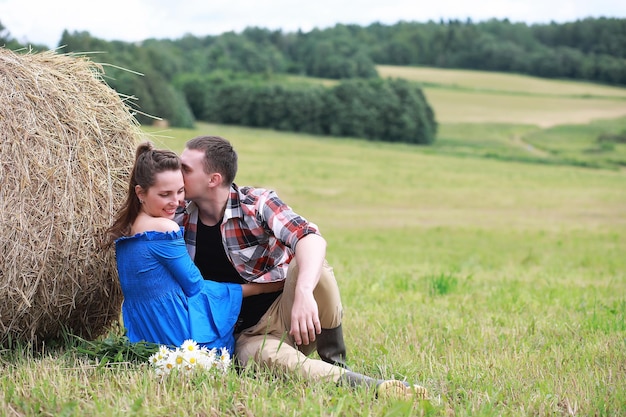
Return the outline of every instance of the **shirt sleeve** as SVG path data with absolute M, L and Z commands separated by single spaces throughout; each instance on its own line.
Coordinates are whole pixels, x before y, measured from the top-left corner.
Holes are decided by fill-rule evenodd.
M 320 234 L 318 227 L 293 211 L 292 208 L 282 201 L 278 196 L 275 191 L 269 190 L 265 190 L 260 196 L 258 200 L 258 212 L 262 221 L 282 243 L 291 248 L 295 248 L 298 241 L 305 236 L 309 234 Z
M 182 288 L 186 296 L 191 297 L 195 295 L 201 290 L 204 280 L 199 270 L 190 257 L 188 253 L 183 239 L 158 241 L 150 247 L 154 255 L 159 261 L 172 275 Z

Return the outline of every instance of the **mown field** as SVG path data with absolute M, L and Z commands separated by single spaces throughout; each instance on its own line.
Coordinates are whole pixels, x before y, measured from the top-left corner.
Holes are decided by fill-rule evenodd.
M 334 266 L 345 305 L 345 328 L 350 365 L 357 371 L 384 378 L 394 377 L 421 383 L 430 389 L 432 400 L 420 403 L 389 402 L 374 400 L 369 392 L 246 371 L 217 380 L 198 376 L 188 381 L 168 380 L 159 384 L 146 366 L 128 362 L 99 366 L 96 360 L 79 355 L 70 341 L 64 349 L 50 349 L 39 355 L 27 349 L 2 353 L 0 387 L 1 415 L 144 416 L 196 415 L 291 416 L 423 416 L 625 415 L 626 411 L 626 182 L 624 143 L 602 148 L 597 135 L 626 130 L 626 118 L 617 118 L 616 108 L 626 108 L 626 91 L 590 85 L 590 93 L 580 93 L 567 83 L 540 80 L 537 92 L 517 87 L 514 80 L 498 75 L 487 86 L 465 77 L 450 82 L 448 73 L 429 70 L 431 86 L 424 89 L 440 120 L 440 134 L 434 146 L 422 147 L 201 124 L 194 130 L 144 128 L 153 142 L 180 152 L 186 140 L 200 134 L 217 134 L 232 140 L 241 157 L 237 183 L 274 188 L 296 210 L 319 225 L 328 242 L 328 260 Z M 598 118 L 570 125 L 558 118 L 569 100 L 581 100 L 594 109 L 596 100 L 611 104 Z M 542 120 L 500 120 L 514 110 L 507 105 L 519 98 L 529 99 L 529 109 L 541 106 L 550 95 L 561 105 L 545 107 Z M 475 121 L 462 118 L 492 87 L 503 101 L 496 102 Z M 436 91 L 457 95 L 454 99 L 435 95 Z M 567 93 L 550 93 L 567 84 Z
M 439 153 L 468 154 L 552 164 L 574 164 L 583 166 L 620 168 L 626 166 L 626 143 L 608 143 L 597 140 L 604 133 L 626 132 L 626 89 L 583 82 L 541 79 L 531 76 L 474 71 L 408 67 L 378 66 L 379 74 L 384 77 L 400 77 L 420 83 L 428 100 L 435 110 L 437 119 L 441 125 L 439 137 L 432 149 Z

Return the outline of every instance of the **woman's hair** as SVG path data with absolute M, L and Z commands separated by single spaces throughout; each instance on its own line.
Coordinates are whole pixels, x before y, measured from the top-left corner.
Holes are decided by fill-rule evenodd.
M 180 170 L 181 166 L 180 160 L 176 153 L 169 150 L 163 150 L 155 149 L 151 142 L 144 142 L 137 147 L 134 165 L 132 169 L 126 199 L 121 208 L 115 217 L 113 224 L 107 230 L 108 237 L 107 241 L 107 245 L 112 244 L 117 238 L 128 235 L 130 231 L 130 227 L 137 217 L 140 211 L 140 203 L 135 189 L 138 184 L 145 192 L 154 185 L 156 179 L 156 175 L 162 172 Z

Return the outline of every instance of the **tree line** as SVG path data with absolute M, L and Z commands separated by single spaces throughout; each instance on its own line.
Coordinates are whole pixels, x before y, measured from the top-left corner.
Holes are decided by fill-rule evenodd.
M 188 74 L 178 79 L 176 84 L 188 99 L 192 112 L 202 120 L 225 124 L 233 124 L 323 135 L 359 137 L 374 140 L 420 144 L 429 144 L 435 140 L 437 125 L 433 111 L 418 85 L 400 79 L 358 78 L 345 80 L 331 87 L 303 82 L 297 83 L 257 74 L 242 74 L 226 70 L 203 74 Z
M 574 79 L 626 86 L 626 19 L 610 18 L 589 18 L 562 24 L 527 24 L 494 19 L 477 23 L 455 20 L 423 23 L 415 22 L 400 22 L 393 25 L 373 24 L 365 26 L 339 24 L 324 30 L 315 29 L 306 33 L 300 31 L 287 33 L 254 27 L 247 28 L 240 33 L 229 32 L 216 36 L 196 37 L 188 35 L 178 40 L 146 40 L 142 46 L 155 45 L 164 59 L 186 58 L 179 69 L 206 72 L 216 68 L 257 73 L 261 72 L 286 73 L 333 79 L 377 77 L 376 64 L 425 66 L 521 73 L 541 77 Z M 170 65 L 168 69 L 170 74 L 177 69 Z M 65 35 L 60 44 L 67 44 Z
M 202 37 L 187 35 L 179 39 L 148 39 L 140 43 L 110 42 L 92 37 L 88 32 L 63 32 L 59 52 L 102 52 L 92 60 L 112 64 L 106 68 L 108 83 L 118 91 L 134 98 L 140 123 L 150 123 L 150 114 L 165 118 L 174 126 L 191 127 L 195 119 L 325 134 L 356 136 L 380 140 L 397 140 L 415 143 L 432 143 L 436 133 L 435 116 L 418 86 L 393 80 L 380 80 L 376 70 L 377 64 L 426 66 L 511 72 L 551 78 L 565 78 L 592 81 L 615 85 L 626 85 L 626 19 L 590 18 L 563 24 L 552 23 L 530 25 L 495 19 L 477 23 L 471 21 L 405 22 L 389 25 L 377 23 L 365 26 L 339 24 L 324 30 L 289 32 L 250 27 L 239 33 L 229 32 L 219 35 Z M 314 83 L 294 83 L 285 75 L 294 75 L 338 80 L 334 86 L 324 88 Z M 0 42 L 15 50 L 17 44 L 0 23 Z M 376 121 L 380 124 L 390 123 L 394 127 L 374 126 Z

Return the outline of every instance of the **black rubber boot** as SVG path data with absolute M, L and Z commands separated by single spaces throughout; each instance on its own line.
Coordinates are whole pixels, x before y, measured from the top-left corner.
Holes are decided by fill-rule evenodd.
M 331 329 L 322 329 L 321 333 L 316 337 L 317 351 L 321 359 L 326 362 L 350 370 L 346 363 L 346 348 L 343 335 L 342 327 L 340 324 L 338 327 Z
M 346 371 L 340 378 L 337 385 L 346 385 L 352 387 L 365 386 L 369 388 L 375 388 L 385 380 L 376 379 L 356 372 Z

